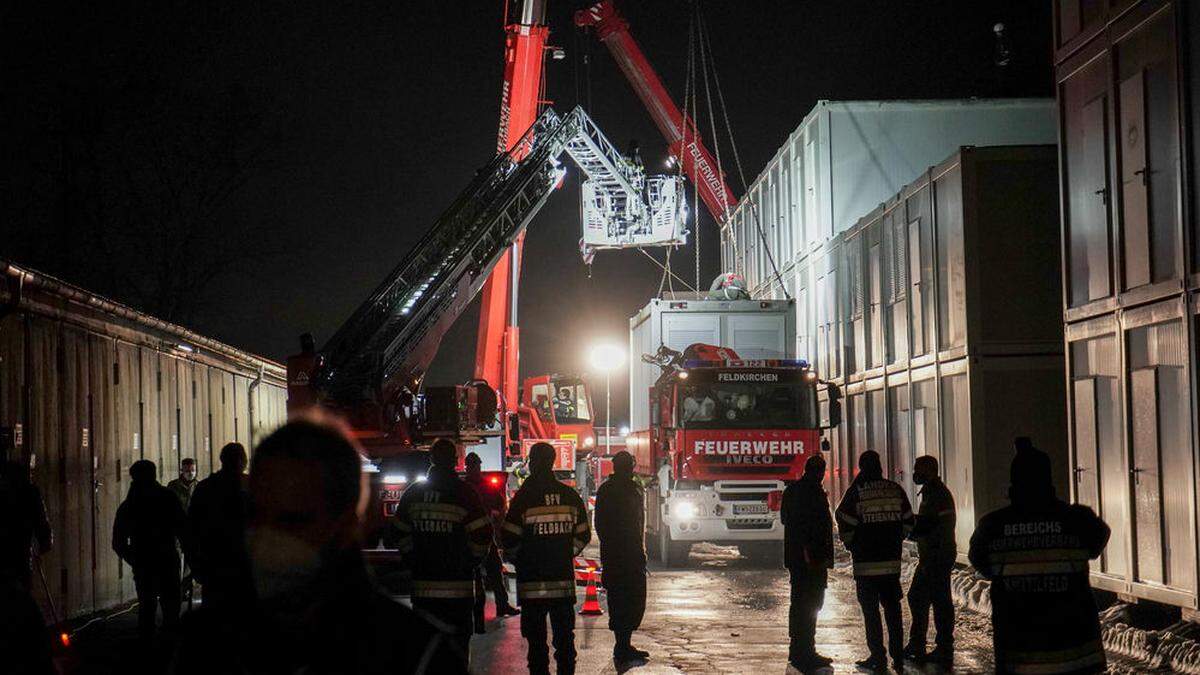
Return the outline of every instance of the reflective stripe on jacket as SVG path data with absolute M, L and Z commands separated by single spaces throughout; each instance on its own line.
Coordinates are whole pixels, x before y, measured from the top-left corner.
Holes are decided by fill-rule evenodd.
M 534 474 L 527 479 L 512 499 L 501 532 L 505 555 L 514 562 L 516 569 L 518 597 L 522 603 L 529 600 L 575 601 L 574 573 L 574 557 L 583 550 L 591 539 L 591 530 L 586 509 L 578 493 L 554 478 L 553 474 Z
M 400 533 L 398 549 L 411 564 L 413 579 L 413 597 L 452 599 L 473 597 L 474 568 L 487 552 L 492 540 L 491 516 L 485 511 L 476 491 L 461 480 L 449 469 L 433 467 L 425 481 L 415 483 L 405 490 L 396 511 L 395 524 Z
M 840 537 L 852 554 L 855 576 L 873 576 L 899 573 L 902 543 L 914 526 L 914 517 L 907 495 L 899 485 L 892 481 L 878 477 L 866 477 L 860 474 L 846 491 L 835 513 Z

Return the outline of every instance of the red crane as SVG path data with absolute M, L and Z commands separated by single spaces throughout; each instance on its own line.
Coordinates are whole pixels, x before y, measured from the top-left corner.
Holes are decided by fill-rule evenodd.
M 730 211 L 738 201 L 726 183 L 723 173 L 704 143 L 693 120 L 681 112 L 672 99 L 655 71 L 630 33 L 628 23 L 618 11 L 611 0 L 600 0 L 587 9 L 576 12 L 574 19 L 576 26 L 595 29 L 597 38 L 605 44 L 637 95 L 645 106 L 667 142 L 669 151 L 696 187 L 709 212 L 722 225 Z

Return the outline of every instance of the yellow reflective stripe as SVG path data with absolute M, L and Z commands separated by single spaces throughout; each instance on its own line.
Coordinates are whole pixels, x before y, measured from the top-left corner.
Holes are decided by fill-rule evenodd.
M 520 536 L 523 532 L 523 528 L 521 525 L 514 523 L 510 521 L 505 521 L 503 525 L 504 529 L 514 534 Z
M 1035 549 L 991 552 L 988 556 L 989 561 L 994 564 L 1018 562 L 1065 561 L 1085 561 L 1089 559 L 1088 551 L 1081 549 L 1061 548 L 1057 549 Z
M 902 500 L 898 499 L 875 499 L 859 502 L 857 510 L 859 515 L 864 515 L 870 513 L 874 513 L 890 511 L 901 511 Z
M 565 580 L 561 581 L 521 582 L 517 584 L 518 595 L 522 599 L 543 599 L 548 598 L 575 597 L 575 585 L 573 580 Z
M 473 580 L 433 581 L 422 580 L 413 580 L 413 597 L 436 598 L 474 598 L 474 585 Z
M 901 561 L 897 560 L 889 561 L 855 562 L 853 566 L 853 574 L 856 576 L 876 576 L 894 574 L 900 574 Z
M 465 526 L 466 532 L 471 532 L 487 525 L 490 523 L 490 516 L 484 515 L 469 523 Z
M 558 522 L 573 523 L 576 519 L 574 514 L 563 514 L 544 514 L 530 515 L 526 514 L 523 519 L 524 524 L 539 523 L 551 523 Z
M 1039 561 L 1037 562 L 1013 563 L 1002 563 L 993 566 L 996 576 L 1015 576 L 1049 574 L 1067 574 L 1088 571 L 1088 563 L 1084 561 Z
M 527 509 L 523 514 L 527 517 L 532 515 L 555 514 L 569 514 L 574 515 L 576 512 L 576 507 L 569 505 L 553 505 L 549 506 L 538 506 Z
M 1085 667 L 1098 665 L 1104 662 L 1104 653 L 1100 641 L 1092 641 L 1082 645 L 1066 649 L 1027 652 L 1007 651 L 1002 652 L 1006 667 L 1013 672 L 1030 675 L 1049 675 L 1074 672 Z
M 456 522 L 460 522 L 466 517 L 467 513 L 466 509 L 455 505 L 430 503 L 432 504 L 416 504 L 409 507 L 409 515 L 410 519 L 442 520 Z

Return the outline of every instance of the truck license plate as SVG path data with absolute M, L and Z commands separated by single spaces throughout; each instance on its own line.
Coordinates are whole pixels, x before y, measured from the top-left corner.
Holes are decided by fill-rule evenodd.
M 766 504 L 733 504 L 733 511 L 734 515 L 765 514 L 769 511 Z

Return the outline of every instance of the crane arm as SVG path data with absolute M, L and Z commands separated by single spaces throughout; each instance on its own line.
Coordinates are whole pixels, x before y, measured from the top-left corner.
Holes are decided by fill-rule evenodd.
M 692 119 L 684 115 L 675 104 L 655 71 L 630 33 L 628 23 L 615 7 L 612 0 L 601 0 L 588 8 L 576 12 L 574 19 L 577 26 L 594 28 L 598 38 L 605 44 L 637 95 L 645 106 L 667 142 L 669 151 L 682 166 L 684 171 L 692 181 L 709 211 L 719 224 L 723 224 L 737 201 L 712 155 L 704 144 Z

